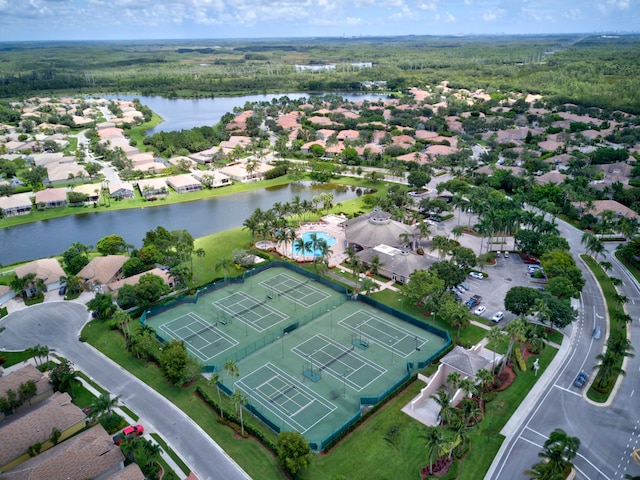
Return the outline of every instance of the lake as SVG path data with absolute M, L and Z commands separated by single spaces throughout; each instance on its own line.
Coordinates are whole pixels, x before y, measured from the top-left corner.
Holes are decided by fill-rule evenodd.
M 136 97 L 142 103 L 163 118 L 163 122 L 154 128 L 147 131 L 148 135 L 161 131 L 187 130 L 193 128 L 207 125 L 212 126 L 218 123 L 224 114 L 231 112 L 237 107 L 243 107 L 247 102 L 270 101 L 275 98 L 286 96 L 292 99 L 312 96 L 304 93 L 292 93 L 288 94 L 270 94 L 192 99 L 172 99 L 156 96 L 128 95 L 100 95 L 101 98 L 111 99 L 132 100 Z M 372 94 L 335 93 L 350 101 L 375 101 L 386 98 L 386 95 Z M 320 96 L 326 93 L 312 95 Z
M 110 234 L 120 235 L 130 244 L 139 247 L 146 232 L 162 226 L 169 230 L 186 229 L 195 238 L 239 227 L 258 207 L 266 211 L 276 202 L 289 202 L 296 195 L 303 200 L 311 200 L 313 196 L 326 192 L 334 194 L 334 204 L 356 198 L 360 192 L 354 187 L 331 184 L 315 185 L 307 182 L 232 194 L 225 196 L 174 204 L 162 205 L 162 201 L 155 202 L 152 207 L 102 212 L 90 212 L 0 229 L 0 264 L 4 265 L 62 254 L 74 241 L 94 246 L 99 239 Z

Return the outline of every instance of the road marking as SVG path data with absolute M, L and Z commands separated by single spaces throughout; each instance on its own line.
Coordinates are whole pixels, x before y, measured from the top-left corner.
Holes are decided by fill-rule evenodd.
M 630 395 L 630 397 L 634 397 L 633 396 L 635 389 L 633 389 Z
M 581 397 L 582 397 L 582 395 L 571 390 L 567 388 L 554 384 L 554 387 L 564 391 L 571 394 Z

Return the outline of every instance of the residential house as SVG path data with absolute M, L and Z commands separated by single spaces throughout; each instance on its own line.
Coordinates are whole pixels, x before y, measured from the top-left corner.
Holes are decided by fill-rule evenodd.
M 212 170 L 208 171 L 194 170 L 192 174 L 202 185 L 207 186 L 211 188 L 215 188 L 223 186 L 231 185 L 232 183 L 231 179 L 227 176 L 217 171 Z
M 85 182 L 90 178 L 84 167 L 78 164 L 74 161 L 73 163 L 53 162 L 46 165 L 47 177 L 44 181 L 50 185 L 65 185 L 71 182 Z
M 110 182 L 108 186 L 109 192 L 111 198 L 134 198 L 134 189 L 133 185 L 129 182 L 120 181 L 118 182 Z
M 592 208 L 587 210 L 587 204 L 577 202 L 573 202 L 574 207 L 575 206 L 585 214 L 591 214 L 597 217 L 601 216 L 604 211 L 611 211 L 616 213 L 618 217 L 625 217 L 629 219 L 640 219 L 640 215 L 633 210 L 614 200 L 597 200 L 592 202 L 593 204 Z
M 100 480 L 145 480 L 145 476 L 139 466 L 135 463 L 132 463 L 106 477 Z
M 199 164 L 208 164 L 214 162 L 219 159 L 223 159 L 227 157 L 219 146 L 215 146 L 206 150 L 192 154 L 188 157 Z
M 65 480 L 81 478 L 89 478 L 100 480 L 123 469 L 125 457 L 102 426 L 99 424 L 63 442 L 7 471 L 3 472 L 2 476 L 3 480 L 45 479 L 50 480 Z
M 2 217 L 8 217 L 20 215 L 25 215 L 31 213 L 33 205 L 30 196 L 25 193 L 21 193 L 8 196 L 0 197 L 0 212 L 2 213 Z
M 67 194 L 66 189 L 62 188 L 50 188 L 36 192 L 35 197 L 35 202 L 36 206 L 40 209 L 45 208 L 54 208 L 59 207 L 66 206 L 67 202 Z
M 202 183 L 193 176 L 189 174 L 183 174 L 166 178 L 166 183 L 177 193 L 185 193 L 195 191 L 202 190 Z
M 126 285 L 136 285 L 142 275 L 151 274 L 161 277 L 164 282 L 167 285 L 171 288 L 174 286 L 173 279 L 169 274 L 169 272 L 159 268 L 155 268 L 145 272 L 112 282 L 102 287 L 105 293 L 112 293 L 116 296 L 119 289 Z
M 472 172 L 474 176 L 485 174 L 483 175 L 492 176 L 496 170 L 508 170 L 513 174 L 511 175 L 518 176 L 526 174 L 526 170 L 520 167 L 515 167 L 496 164 L 486 165 L 476 169 Z
M 44 291 L 53 291 L 59 289 L 62 283 L 61 279 L 67 276 L 56 258 L 46 258 L 33 261 L 19 266 L 15 268 L 15 273 L 18 278 L 22 278 L 30 274 L 34 273 L 34 284 L 26 287 L 25 292 L 30 297 L 37 293 L 37 289 L 36 282 L 41 281 Z
M 233 180 L 240 182 L 246 182 L 255 181 L 263 179 L 266 172 L 276 167 L 263 163 L 258 163 L 252 172 L 248 172 L 244 163 L 235 163 L 222 168 L 219 171 Z
M 169 192 L 165 180 L 161 178 L 154 178 L 150 179 L 139 180 L 137 183 L 138 188 L 142 196 L 146 199 L 152 199 L 160 197 L 167 196 Z
M 536 183 L 543 185 L 544 184 L 553 183 L 557 185 L 562 185 L 568 176 L 568 175 L 561 173 L 557 171 L 552 171 L 536 177 L 535 178 Z
M 15 296 L 15 293 L 12 288 L 6 285 L 0 285 L 0 307 L 1 307 Z
M 0 451 L 0 469 L 7 471 L 21 464 L 29 459 L 28 448 L 37 443 L 42 444 L 44 450 L 53 446 L 49 439 L 53 430 L 57 429 L 61 434 L 59 441 L 63 441 L 81 430 L 85 427 L 86 416 L 81 409 L 72 403 L 69 393 L 56 392 L 33 407 L 5 419 L 0 430 L 0 443 L 3 447 Z
M 20 411 L 45 399 L 52 395 L 53 389 L 50 383 L 47 375 L 40 371 L 32 364 L 28 363 L 21 367 L 13 370 L 9 373 L 0 376 L 0 397 L 6 397 L 8 390 L 18 393 L 20 385 L 32 381 L 36 383 L 36 392 L 35 396 L 31 398 L 27 405 L 24 405 L 17 410 Z M 4 412 L 0 412 L 0 418 L 4 417 Z
M 73 192 L 81 193 L 87 195 L 87 202 L 97 202 L 100 198 L 102 187 L 98 182 L 94 184 L 86 184 L 80 185 L 73 187 Z
M 617 182 L 624 184 L 628 184 L 631 177 L 631 173 L 634 167 L 633 165 L 625 162 L 610 163 L 612 164 L 597 165 L 596 168 L 603 172 L 605 177 L 604 181 L 609 184 Z
M 86 287 L 93 287 L 100 286 L 111 283 L 118 280 L 122 277 L 122 267 L 129 257 L 125 255 L 107 255 L 93 258 L 85 267 L 78 272 L 77 276 L 81 278 Z

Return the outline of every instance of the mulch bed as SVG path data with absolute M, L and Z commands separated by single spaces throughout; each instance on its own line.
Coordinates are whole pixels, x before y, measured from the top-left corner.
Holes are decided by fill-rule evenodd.
M 422 480 L 424 480 L 428 477 L 441 477 L 445 476 L 448 472 L 452 464 L 453 460 L 445 456 L 438 458 L 434 464 L 432 469 L 428 466 L 422 467 L 420 474 Z M 431 469 L 434 472 L 431 475 Z

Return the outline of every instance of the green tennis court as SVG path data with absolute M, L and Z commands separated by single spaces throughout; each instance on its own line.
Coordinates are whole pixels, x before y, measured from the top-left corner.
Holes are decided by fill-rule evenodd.
M 449 340 L 426 330 L 418 320 L 412 323 L 397 318 L 392 310 L 383 311 L 360 301 L 352 301 L 343 288 L 334 286 L 327 280 L 287 264 L 281 267 L 257 268 L 243 280 L 227 281 L 203 289 L 196 299 L 190 298 L 145 314 L 143 319 L 161 338 L 182 340 L 189 352 L 210 370 L 220 372 L 222 388 L 230 392 L 237 388 L 247 395 L 252 410 L 274 431 L 297 430 L 303 433 L 314 449 L 319 450 L 326 441 L 357 418 L 368 405 L 376 403 L 409 376 L 410 368 L 438 353 Z M 230 377 L 222 366 L 229 360 L 235 360 L 240 377 Z
M 369 341 L 377 344 L 383 348 L 392 351 L 397 355 L 406 358 L 420 350 L 428 343 L 428 339 L 407 329 L 389 322 L 369 311 L 362 309 L 341 320 L 339 324 L 355 333 L 354 342 L 366 345 Z

